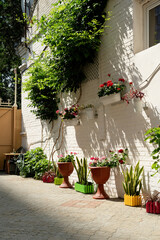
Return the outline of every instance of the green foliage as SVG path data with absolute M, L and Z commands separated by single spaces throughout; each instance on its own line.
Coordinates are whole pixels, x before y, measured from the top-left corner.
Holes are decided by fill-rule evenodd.
M 56 177 L 60 178 L 64 178 L 63 177 L 59 171 L 57 164 L 54 162 L 53 163 L 53 172 L 55 173 Z
M 142 179 L 140 179 L 140 177 L 143 171 L 144 167 L 139 168 L 139 162 L 138 162 L 135 167 L 134 171 L 133 172 L 133 168 L 131 165 L 130 170 L 126 170 L 126 172 L 123 172 L 124 178 L 123 187 L 126 194 L 132 196 L 141 194 L 140 193 L 140 191 L 142 187 Z
M 82 184 L 83 185 L 87 185 L 88 183 L 88 176 L 87 169 L 88 171 L 87 159 L 84 158 L 79 160 L 77 156 L 76 159 L 77 165 L 74 160 L 73 162 L 72 160 L 72 162 L 77 173 L 78 179 L 78 183 Z
M 25 91 L 29 91 L 29 96 L 27 97 L 31 100 L 33 108 L 35 106 L 35 112 L 38 117 L 52 120 L 57 118 L 54 113 L 57 108 L 57 96 L 60 92 L 67 91 L 76 91 L 80 86 L 85 77 L 83 70 L 84 65 L 89 62 L 93 62 L 95 54 L 101 42 L 100 37 L 104 30 L 105 15 L 103 11 L 106 4 L 107 0 L 66 0 L 64 1 L 59 1 L 53 5 L 53 8 L 48 16 L 42 16 L 39 22 L 37 21 L 38 30 L 39 34 L 35 38 L 35 40 L 41 40 L 49 49 L 37 58 L 29 71 L 30 77 L 26 84 Z M 51 109 L 46 109 L 45 107 L 47 103 L 52 104 L 52 115 L 50 112 Z M 52 91 L 53 97 L 48 98 Z M 40 105 L 44 105 L 41 108 Z M 46 110 L 44 115 L 44 109 Z
M 154 163 L 152 165 L 152 169 L 156 170 L 155 171 L 155 173 L 151 176 L 153 176 L 158 173 L 159 173 L 160 167 L 160 158 L 159 160 L 160 154 L 160 127 L 156 127 L 158 128 L 152 128 L 146 131 L 145 135 L 146 135 L 148 136 L 144 139 L 146 140 L 144 141 L 149 140 L 149 143 L 153 144 L 155 148 L 152 152 L 152 154 L 151 155 L 154 160 Z
M 64 157 L 61 155 L 58 161 L 59 162 L 73 162 L 74 160 L 74 155 L 70 154 L 69 154 L 65 157 Z
M 43 150 L 39 147 L 35 149 L 29 151 L 24 154 L 24 162 L 23 160 L 19 162 L 17 164 L 20 171 L 20 175 L 24 177 L 33 177 L 37 179 L 41 179 L 42 175 L 47 171 L 52 168 L 52 164 L 48 161 L 46 156 L 43 152 Z
M 125 85 L 120 83 L 115 83 L 117 82 L 113 83 L 111 81 L 108 85 L 107 82 L 102 84 L 98 87 L 100 87 L 98 91 L 98 96 L 101 97 L 108 95 L 110 95 L 116 93 L 122 92 L 125 88 Z
M 20 43 L 21 36 L 23 35 L 24 31 L 24 24 L 22 12 L 21 7 L 21 2 L 18 0 L 11 1 L 9 0 L 0 0 L 0 97 L 5 101 L 10 98 L 13 104 L 14 88 L 14 77 L 13 70 L 11 73 L 11 68 L 14 68 L 19 66 L 21 62 L 20 58 L 17 54 L 16 50 L 16 46 Z M 21 88 L 19 83 L 18 90 L 18 102 L 20 106 L 20 96 Z

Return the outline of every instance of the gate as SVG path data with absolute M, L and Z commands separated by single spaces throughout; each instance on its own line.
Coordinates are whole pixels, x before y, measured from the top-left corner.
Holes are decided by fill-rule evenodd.
M 3 166 L 4 160 L 5 158 L 4 153 L 7 153 L 15 151 L 21 146 L 21 134 L 20 136 L 21 128 L 21 110 L 16 107 L 11 108 L 1 107 L 0 108 L 0 170 L 3 170 Z

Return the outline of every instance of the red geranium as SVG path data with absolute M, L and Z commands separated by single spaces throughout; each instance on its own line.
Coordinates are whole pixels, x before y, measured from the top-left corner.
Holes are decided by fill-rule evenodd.
M 123 153 L 123 149 L 121 149 L 117 151 L 120 153 Z
M 117 91 L 122 90 L 119 88 L 117 88 Z
M 119 162 L 121 164 L 125 163 L 124 162 L 123 159 L 120 159 Z
M 108 74 L 109 78 L 111 75 L 112 74 Z
M 104 87 L 104 84 L 102 84 L 99 86 L 100 88 Z
M 120 77 L 119 81 L 124 82 L 125 82 L 125 80 L 121 78 Z
M 129 82 L 130 85 L 134 84 L 132 83 L 134 82 Z

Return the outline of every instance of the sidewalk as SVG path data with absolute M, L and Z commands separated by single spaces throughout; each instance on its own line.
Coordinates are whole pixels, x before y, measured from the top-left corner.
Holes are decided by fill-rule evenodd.
M 136 208 L 124 206 L 123 201 L 118 199 L 102 200 L 93 200 L 91 195 L 86 195 L 76 192 L 72 189 L 61 189 L 53 184 L 44 183 L 30 178 L 26 179 L 13 175 L 0 174 L 0 240 L 55 240 L 102 240 L 106 239 L 111 240 L 160 240 L 160 215 L 147 214 L 144 208 Z

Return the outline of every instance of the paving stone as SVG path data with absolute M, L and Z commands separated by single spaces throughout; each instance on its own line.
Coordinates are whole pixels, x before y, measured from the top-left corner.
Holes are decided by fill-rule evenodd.
M 147 214 L 145 208 L 134 208 L 125 206 L 122 200 L 96 200 L 92 199 L 92 195 L 86 195 L 75 192 L 73 189 L 61 189 L 53 184 L 44 184 L 40 181 L 29 178 L 25 179 L 19 176 L 0 174 L 0 239 L 5 240 L 117 240 L 156 240 L 160 239 L 160 232 L 159 228 L 160 222 L 160 215 Z

